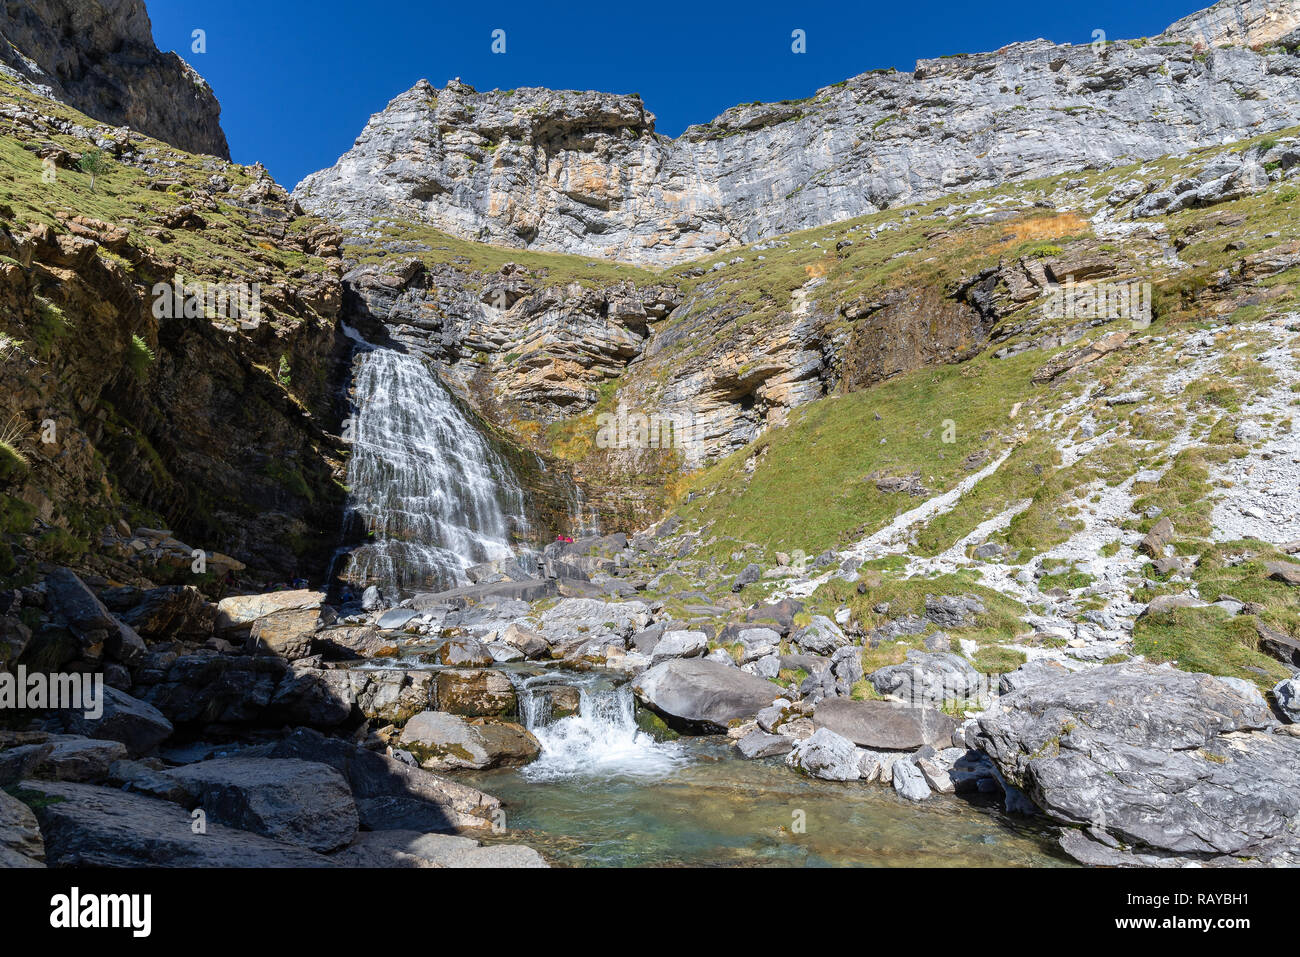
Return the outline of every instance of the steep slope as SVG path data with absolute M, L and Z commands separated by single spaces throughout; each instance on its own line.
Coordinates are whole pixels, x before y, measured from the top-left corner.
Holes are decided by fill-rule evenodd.
M 673 140 L 655 133 L 653 116 L 637 96 L 535 89 L 481 92 L 455 80 L 439 91 L 423 80 L 372 117 L 353 147 L 334 167 L 309 176 L 294 191 L 303 206 L 356 231 L 374 219 L 399 218 L 473 240 L 663 266 L 775 235 L 1020 178 L 1125 164 L 1300 123 L 1299 4 L 1250 2 L 1219 4 L 1160 38 L 1075 47 L 1035 40 L 990 53 L 920 61 L 910 75 L 878 70 L 823 89 L 805 100 L 737 107 Z
M 132 529 L 142 526 L 171 531 L 195 548 L 234 555 L 258 578 L 320 573 L 336 540 L 343 497 L 336 397 L 349 349 L 336 324 L 341 300 L 339 238 L 333 227 L 304 215 L 264 170 L 187 154 L 139 134 L 109 128 L 0 77 L 0 303 L 0 359 L 4 526 L 23 557 L 72 560 L 104 550 L 118 577 L 189 575 L 187 552 L 166 557 L 175 567 L 152 569 Z M 108 167 L 94 182 L 74 164 L 95 143 Z M 15 570 L 7 548 L 0 564 Z
M 220 106 L 206 82 L 175 53 L 161 53 L 154 45 L 151 25 L 143 0 L 12 0 L 0 5 L 0 71 L 35 84 L 41 91 L 106 124 L 127 126 L 192 153 L 208 154 L 229 159 L 229 150 L 220 123 Z

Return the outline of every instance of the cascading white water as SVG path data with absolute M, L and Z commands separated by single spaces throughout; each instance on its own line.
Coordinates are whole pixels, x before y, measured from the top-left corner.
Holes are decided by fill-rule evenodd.
M 578 685 L 580 700 L 578 713 L 552 721 L 549 689 L 556 686 L 555 675 L 543 674 L 517 680 L 516 687 L 520 718 L 539 741 L 542 751 L 538 759 L 521 770 L 523 776 L 536 780 L 589 776 L 616 777 L 660 777 L 689 762 L 683 748 L 674 742 L 661 743 L 637 727 L 634 715 L 634 702 L 630 686 L 603 687 L 590 683 Z
M 404 591 L 435 590 L 468 583 L 464 570 L 474 563 L 515 557 L 511 542 L 526 533 L 525 497 L 513 468 L 480 434 L 435 375 L 417 355 L 368 346 L 359 353 L 354 390 L 358 410 L 352 425 L 353 450 L 348 470 L 349 516 L 364 523 L 369 540 L 351 552 L 344 578 L 358 586 L 373 584 Z

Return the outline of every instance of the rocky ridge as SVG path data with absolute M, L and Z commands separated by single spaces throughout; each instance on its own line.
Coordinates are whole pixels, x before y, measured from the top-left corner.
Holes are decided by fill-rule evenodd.
M 424 80 L 377 112 L 338 164 L 307 177 L 293 191 L 303 206 L 363 235 L 376 220 L 411 220 L 472 240 L 659 266 L 676 264 L 764 238 L 923 201 L 958 189 L 975 191 L 1018 179 L 1123 165 L 1289 126 L 1300 121 L 1296 84 L 1300 14 L 1292 3 L 1225 0 L 1206 13 L 1210 20 L 1189 18 L 1158 39 L 1076 47 L 1036 40 L 989 53 L 919 61 L 911 74 L 877 70 L 822 89 L 804 100 L 736 107 L 672 140 L 655 132 L 653 116 L 637 96 L 539 89 L 481 92 L 457 80 L 438 90 Z
M 0 72 L 33 85 L 38 91 L 112 126 L 126 126 L 187 151 L 229 159 L 229 150 L 220 123 L 220 106 L 206 81 L 175 53 L 161 53 L 154 45 L 151 25 L 143 0 L 28 0 L 0 8 Z

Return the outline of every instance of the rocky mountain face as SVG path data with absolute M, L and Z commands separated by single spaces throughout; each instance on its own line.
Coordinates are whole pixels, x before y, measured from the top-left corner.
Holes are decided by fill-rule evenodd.
M 205 80 L 176 54 L 159 52 L 153 42 L 150 22 L 143 0 L 21 0 L 0 5 L 0 70 L 33 83 L 45 93 L 107 124 L 129 127 L 190 152 L 229 158 L 228 146 L 219 122 L 220 106 Z
M 1275 45 L 1294 46 L 1300 26 L 1297 22 L 1294 0 L 1227 0 L 1181 19 L 1169 27 L 1158 39 L 1168 42 L 1190 43 L 1203 49 L 1215 46 L 1233 44 L 1253 47 Z
M 1300 120 L 1300 59 L 1294 51 L 1300 17 L 1294 3 L 1222 3 L 1157 39 L 1072 47 L 1036 40 L 989 53 L 919 61 L 911 74 L 877 70 L 820 90 L 804 100 L 736 107 L 672 140 L 656 133 L 654 117 L 637 96 L 538 89 L 480 92 L 457 80 L 438 90 L 423 80 L 377 113 L 335 166 L 307 177 L 294 192 L 304 207 L 353 229 L 375 219 L 396 217 L 427 224 L 457 236 L 521 248 L 544 249 L 662 267 L 770 236 L 929 199 L 946 192 L 987 188 L 1014 179 L 1135 162 L 1290 125 Z

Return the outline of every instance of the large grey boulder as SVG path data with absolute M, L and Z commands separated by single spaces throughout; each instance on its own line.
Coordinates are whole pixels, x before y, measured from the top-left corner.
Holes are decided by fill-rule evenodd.
M 650 622 L 650 608 L 642 601 L 607 602 L 593 598 L 565 598 L 541 614 L 540 635 L 553 646 L 552 656 L 604 657 L 601 647 L 611 645 L 625 647 L 631 636 L 645 628 Z
M 849 644 L 849 640 L 835 622 L 826 616 L 816 615 L 808 625 L 800 629 L 791 636 L 791 641 L 804 653 L 829 656 L 839 648 Z
M 1086 670 L 1034 685 L 1003 697 L 976 721 L 973 738 L 1009 783 L 1023 790 L 1047 815 L 1064 824 L 1086 827 L 1093 843 L 1125 848 L 1135 855 L 1221 862 L 1229 859 L 1292 860 L 1300 849 L 1300 837 L 1292 825 L 1300 813 L 1300 738 L 1258 733 L 1274 720 L 1262 701 L 1208 675 L 1131 662 Z M 1078 834 L 1066 846 L 1073 854 L 1080 849 Z
M 812 719 L 818 728 L 827 728 L 865 748 L 896 751 L 915 750 L 927 745 L 943 747 L 948 745 L 956 725 L 952 718 L 937 710 L 877 700 L 856 701 L 844 698 L 828 698 L 817 705 Z
M 738 594 L 746 586 L 759 581 L 762 575 L 762 567 L 755 563 L 750 563 L 742 570 L 732 583 L 731 591 Z
M 107 686 L 103 690 L 102 713 L 97 717 L 88 717 L 84 711 L 72 710 L 59 713 L 65 731 L 71 734 L 94 738 L 121 742 L 133 758 L 148 754 L 173 733 L 173 726 L 158 709 L 123 692 Z
M 856 682 L 863 677 L 860 649 L 850 644 L 836 649 L 829 659 L 817 659 L 819 663 L 816 668 L 800 685 L 800 693 L 813 705 L 827 697 L 849 697 Z
M 280 841 L 227 826 L 213 819 L 201 827 L 191 813 L 179 805 L 111 788 L 63 782 L 26 781 L 22 785 L 47 797 L 34 808 L 44 838 L 47 865 L 62 867 L 329 867 L 330 859 L 301 846 Z
M 665 632 L 655 645 L 651 655 L 651 661 L 655 663 L 672 658 L 684 658 L 702 656 L 708 649 L 708 637 L 705 633 L 697 631 L 676 630 Z
M 860 753 L 852 741 L 826 728 L 821 728 L 805 739 L 795 744 L 785 760 L 789 766 L 821 779 L 839 781 L 857 780 L 860 776 Z
M 969 661 L 959 655 L 943 652 L 929 653 L 913 650 L 907 653 L 906 662 L 881 668 L 871 674 L 869 680 L 878 694 L 893 697 L 918 706 L 940 707 L 946 702 L 960 702 L 980 697 L 986 686 L 986 680 Z
M 358 830 L 358 815 L 348 783 L 338 771 L 326 765 L 302 760 L 236 756 L 212 759 L 165 772 L 188 791 L 191 807 L 202 807 L 210 820 L 324 853 L 350 844 Z
M 1002 675 L 999 680 L 999 692 L 1005 695 L 1036 683 L 1064 676 L 1069 670 L 1057 662 L 1044 659 L 1035 659 L 1024 663 L 1013 671 Z
M 653 666 L 633 681 L 633 690 L 640 701 L 666 719 L 669 724 L 683 730 L 707 733 L 725 731 L 731 722 L 754 717 L 759 710 L 770 705 L 779 694 L 779 689 L 769 681 L 748 674 L 737 668 L 706 659 L 671 659 Z

